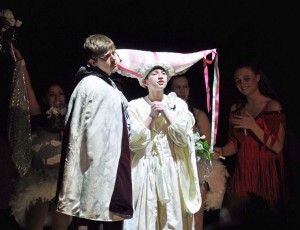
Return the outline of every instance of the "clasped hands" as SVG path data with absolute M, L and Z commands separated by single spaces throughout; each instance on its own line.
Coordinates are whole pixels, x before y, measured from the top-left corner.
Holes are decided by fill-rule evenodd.
M 166 108 L 162 102 L 158 101 L 154 101 L 152 102 L 151 103 L 151 109 L 150 116 L 153 118 L 155 118 L 159 116 L 161 112 L 162 113 L 164 114 L 162 115 L 166 115 L 167 111 L 166 113 Z

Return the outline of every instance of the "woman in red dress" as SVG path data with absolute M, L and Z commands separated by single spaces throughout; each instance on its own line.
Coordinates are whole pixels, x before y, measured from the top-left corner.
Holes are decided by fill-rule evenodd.
M 285 166 L 283 150 L 285 137 L 286 119 L 281 104 L 271 92 L 266 81 L 266 77 L 253 62 L 242 62 L 235 68 L 234 77 L 235 83 L 238 90 L 241 95 L 241 100 L 231 106 L 229 121 L 229 142 L 221 148 L 215 146 L 213 157 L 217 159 L 220 155 L 227 156 L 237 153 L 237 160 L 234 172 L 228 184 L 220 213 L 220 220 L 221 224 L 240 225 L 251 228 L 252 224 L 258 224 L 270 227 L 273 225 L 272 229 L 281 229 L 279 225 L 283 223 L 282 203 L 287 199 Z

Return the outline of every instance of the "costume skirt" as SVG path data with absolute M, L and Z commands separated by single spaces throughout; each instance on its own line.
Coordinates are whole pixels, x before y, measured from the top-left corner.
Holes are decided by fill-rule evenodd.
M 52 201 L 55 196 L 56 192 L 57 182 L 57 176 L 58 178 L 57 170 L 48 171 L 44 171 L 35 169 L 30 169 L 26 175 L 22 177 L 16 182 L 15 186 L 15 190 L 11 198 L 9 203 L 12 211 L 12 214 L 15 218 L 18 223 L 21 227 L 25 227 L 25 220 L 26 212 L 30 206 L 35 204 L 38 199 L 44 202 Z M 49 221 L 49 217 L 46 221 L 45 225 L 49 225 L 50 219 Z

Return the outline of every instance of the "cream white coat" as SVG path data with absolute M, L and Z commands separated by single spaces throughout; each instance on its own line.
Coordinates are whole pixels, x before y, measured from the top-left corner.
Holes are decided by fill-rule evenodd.
M 100 221 L 106 221 L 115 220 L 115 217 L 109 211 L 109 206 L 114 188 L 121 149 L 122 126 L 123 128 L 121 98 L 119 92 L 100 78 L 92 75 L 84 78 L 77 85 L 71 96 L 66 117 L 66 124 L 70 119 L 70 136 L 65 163 L 62 187 L 59 196 L 57 211 L 73 216 Z

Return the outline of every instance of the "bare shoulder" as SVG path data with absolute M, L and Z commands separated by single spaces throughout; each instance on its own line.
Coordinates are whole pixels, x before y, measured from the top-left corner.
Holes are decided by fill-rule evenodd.
M 209 121 L 209 119 L 207 113 L 200 109 L 194 108 L 193 107 L 194 115 L 196 118 L 196 119 L 200 121 L 201 120 Z
M 207 114 L 202 110 L 198 109 L 198 116 L 205 117 L 207 117 Z
M 205 135 L 207 137 L 205 138 L 210 144 L 211 130 L 211 125 L 210 121 L 206 112 L 200 109 L 196 109 L 194 107 L 194 111 L 196 110 L 197 112 L 197 116 L 195 113 L 196 121 L 197 121 L 195 126 L 198 131 L 201 135 Z
M 266 109 L 266 111 L 278 111 L 282 110 L 282 106 L 280 102 L 276 100 L 271 99 L 268 103 Z

